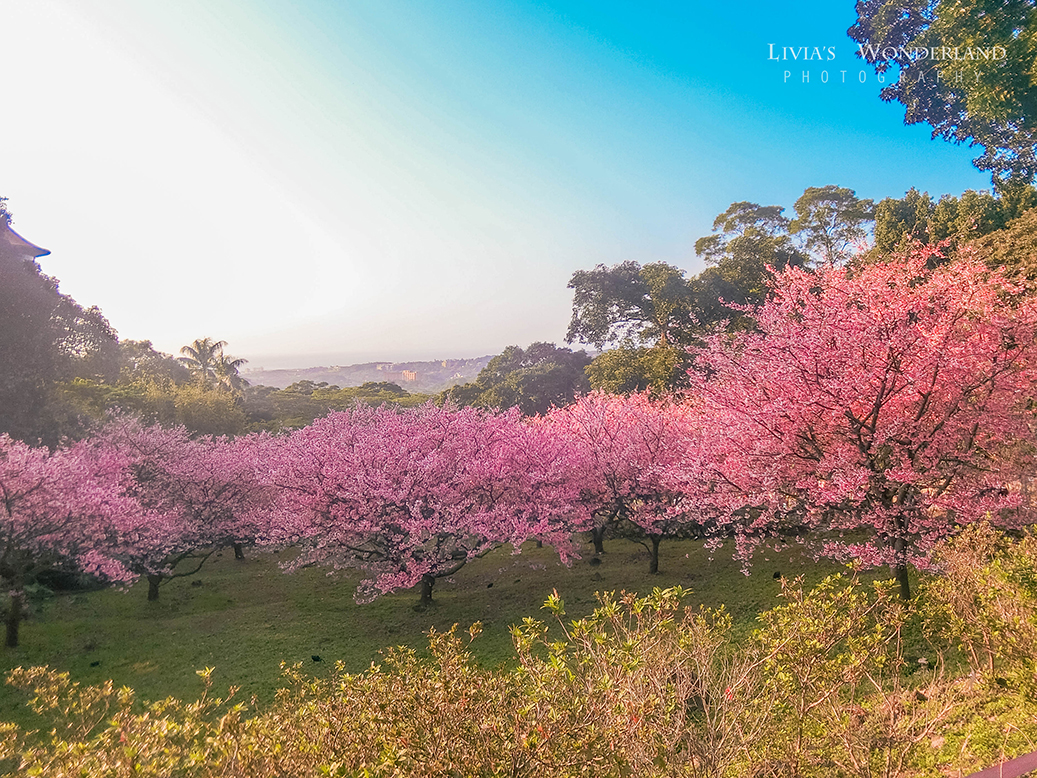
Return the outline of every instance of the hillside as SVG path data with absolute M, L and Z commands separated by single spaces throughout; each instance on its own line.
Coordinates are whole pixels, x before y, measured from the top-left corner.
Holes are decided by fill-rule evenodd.
M 242 371 L 242 376 L 251 384 L 284 388 L 298 381 L 308 380 L 317 383 L 324 382 L 341 387 L 359 386 L 367 382 L 391 382 L 396 383 L 410 392 L 436 392 L 454 385 L 472 381 L 491 359 L 492 355 L 469 359 L 449 359 L 438 361 L 390 362 L 374 362 L 343 366 L 323 366 L 295 369 L 264 370 L 260 369 Z

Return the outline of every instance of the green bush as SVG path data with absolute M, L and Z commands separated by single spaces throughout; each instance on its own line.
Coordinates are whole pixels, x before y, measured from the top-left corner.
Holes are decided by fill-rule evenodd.
M 141 703 L 129 688 L 83 686 L 48 668 L 16 669 L 7 682 L 28 692 L 32 709 L 48 722 L 38 731 L 0 724 L 0 768 L 21 776 L 386 776 L 663 776 L 763 778 L 938 776 L 977 769 L 1031 748 L 1037 737 L 1037 707 L 1033 699 L 1033 612 L 1034 542 L 1008 542 L 979 527 L 945 546 L 937 556 L 942 573 L 927 579 L 919 612 L 883 584 L 864 585 L 854 577 L 831 576 L 808 593 L 799 580 L 783 585 L 783 603 L 761 615 L 756 630 L 738 635 L 726 610 L 686 609 L 681 588 L 657 590 L 645 597 L 605 594 L 590 617 L 566 622 L 563 601 L 555 594 L 544 605 L 556 627 L 531 618 L 512 628 L 518 666 L 484 669 L 474 662 L 467 648 L 481 630 L 431 632 L 427 656 L 405 648 L 391 649 L 364 673 L 350 674 L 339 664 L 328 679 L 309 678 L 300 665 L 284 666 L 284 686 L 270 706 L 212 696 L 212 669 L 200 671 L 206 690 L 198 700 Z M 908 657 L 906 634 L 918 622 L 927 626 L 928 655 Z

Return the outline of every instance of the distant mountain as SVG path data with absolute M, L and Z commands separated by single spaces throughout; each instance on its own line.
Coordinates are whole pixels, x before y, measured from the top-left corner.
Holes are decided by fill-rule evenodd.
M 298 369 L 256 370 L 242 370 L 241 375 L 252 385 L 261 385 L 284 388 L 298 381 L 308 380 L 317 383 L 324 382 L 341 387 L 359 386 L 367 382 L 392 382 L 411 392 L 428 393 L 438 392 L 451 386 L 472 381 L 491 359 L 492 355 L 471 359 L 451 359 L 439 361 L 399 362 L 373 362 L 346 366 L 314 367 Z

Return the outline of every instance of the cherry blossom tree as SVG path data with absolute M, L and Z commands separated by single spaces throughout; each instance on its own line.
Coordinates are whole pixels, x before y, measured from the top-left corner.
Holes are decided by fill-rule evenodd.
M 1033 467 L 1031 399 L 1036 375 L 1037 302 L 998 274 L 967 258 L 930 270 L 926 266 L 936 249 L 926 248 L 907 256 L 853 270 L 825 266 L 812 273 L 792 268 L 775 276 L 772 296 L 755 313 L 756 332 L 713 335 L 698 353 L 692 391 L 701 399 L 698 409 L 705 448 L 670 474 L 689 489 L 708 493 L 747 547 L 752 535 L 789 521 L 824 531 L 826 553 L 859 559 L 865 565 L 892 565 L 905 598 L 910 596 L 907 565 L 924 566 L 930 546 L 963 524 L 983 519 L 1007 525 L 1031 520 L 1020 499 L 1020 476 Z
M 627 523 L 643 534 L 651 554 L 650 573 L 658 573 L 660 542 L 664 536 L 678 534 L 699 522 L 699 515 L 688 495 L 671 487 L 666 472 L 686 459 L 697 446 L 693 417 L 689 406 L 679 402 L 651 399 L 646 393 L 627 396 L 592 393 L 563 408 L 553 410 L 547 418 L 556 435 L 569 442 L 576 450 L 572 457 L 579 467 L 578 479 L 584 504 L 593 518 L 590 526 L 597 554 L 603 551 L 602 539 L 607 528 Z
M 17 647 L 23 608 L 24 588 L 39 571 L 58 564 L 68 564 L 84 572 L 113 581 L 129 582 L 135 576 L 118 560 L 116 538 L 118 524 L 137 519 L 139 508 L 133 500 L 120 496 L 118 487 L 121 461 L 111 456 L 86 455 L 83 445 L 49 451 L 45 448 L 34 448 L 0 434 L 0 578 L 9 590 L 9 604 L 6 622 L 6 646 Z
M 517 548 L 533 536 L 555 545 L 563 556 L 569 553 L 569 517 L 579 510 L 563 447 L 553 438 L 523 422 L 516 411 L 501 413 L 427 405 L 415 410 L 363 407 L 332 414 L 282 440 L 268 479 L 280 490 L 279 506 L 267 534 L 270 542 L 302 546 L 301 554 L 287 568 L 320 565 L 334 569 L 359 568 L 370 576 L 358 587 L 357 600 L 367 602 L 386 592 L 421 584 L 420 608 L 430 604 L 435 579 L 454 573 L 470 560 L 507 541 Z
M 124 458 L 123 494 L 134 498 L 142 508 L 137 524 L 121 526 L 121 556 L 126 566 L 149 580 L 148 600 L 158 600 L 160 586 L 172 579 L 195 574 L 216 549 L 254 538 L 273 494 L 260 483 L 257 472 L 259 451 L 263 448 L 255 436 L 230 439 L 204 437 L 192 440 L 184 427 L 166 429 L 159 426 L 144 427 L 131 418 L 111 422 L 93 443 L 96 450 L 115 453 Z

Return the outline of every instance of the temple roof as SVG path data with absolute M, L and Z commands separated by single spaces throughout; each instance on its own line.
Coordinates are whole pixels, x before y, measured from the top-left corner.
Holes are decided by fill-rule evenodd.
M 43 256 L 49 255 L 51 252 L 26 240 L 11 228 L 9 224 L 4 224 L 2 219 L 0 219 L 0 239 L 4 239 L 17 251 L 24 254 L 28 254 L 36 258 Z

